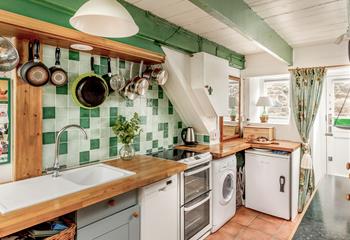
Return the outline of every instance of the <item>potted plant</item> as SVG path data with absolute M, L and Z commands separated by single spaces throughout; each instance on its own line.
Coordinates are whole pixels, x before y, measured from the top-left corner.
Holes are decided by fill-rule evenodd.
M 137 113 L 134 113 L 133 117 L 129 120 L 126 120 L 126 118 L 121 116 L 118 117 L 115 124 L 112 128 L 113 132 L 114 132 L 118 139 L 123 145 L 119 152 L 121 159 L 126 160 L 131 160 L 134 156 L 135 154 L 133 146 L 131 144 L 136 136 L 139 135 L 139 134 L 141 130 L 140 125 L 140 121 L 139 117 Z

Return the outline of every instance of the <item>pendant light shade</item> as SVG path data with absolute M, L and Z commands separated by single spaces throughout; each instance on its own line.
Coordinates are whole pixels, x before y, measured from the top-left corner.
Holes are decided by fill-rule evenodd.
M 104 37 L 115 38 L 128 37 L 137 34 L 139 28 L 134 21 L 132 17 L 129 13 L 120 3 L 115 0 L 89 0 L 81 6 L 70 20 L 70 24 L 76 29 L 82 32 L 87 33 L 93 35 Z

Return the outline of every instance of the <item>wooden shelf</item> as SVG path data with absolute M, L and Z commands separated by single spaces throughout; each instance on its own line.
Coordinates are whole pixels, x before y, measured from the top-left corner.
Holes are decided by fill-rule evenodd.
M 19 39 L 39 39 L 42 43 L 60 47 L 69 48 L 71 44 L 76 43 L 85 44 L 94 48 L 90 53 L 113 57 L 119 57 L 126 60 L 138 62 L 144 60 L 146 64 L 155 64 L 164 62 L 165 56 L 147 50 L 111 40 L 86 34 L 78 31 L 53 24 L 6 11 L 0 9 L 0 33 L 2 36 L 15 37 Z

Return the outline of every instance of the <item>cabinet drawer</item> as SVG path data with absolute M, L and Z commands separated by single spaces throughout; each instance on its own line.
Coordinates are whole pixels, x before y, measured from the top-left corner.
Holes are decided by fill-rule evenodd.
M 77 211 L 77 225 L 78 229 L 90 224 L 99 220 L 107 217 L 128 208 L 137 204 L 137 191 L 135 190 L 103 201 L 88 207 L 82 209 Z
M 140 240 L 140 227 L 139 210 L 139 206 L 137 205 L 115 214 L 82 228 L 77 230 L 77 240 L 113 240 L 111 239 L 120 240 Z

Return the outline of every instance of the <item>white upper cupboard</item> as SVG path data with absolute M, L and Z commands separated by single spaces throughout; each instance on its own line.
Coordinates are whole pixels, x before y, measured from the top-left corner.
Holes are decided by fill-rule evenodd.
M 191 85 L 194 92 L 198 100 L 203 111 L 209 115 L 214 112 L 216 116 L 220 116 L 227 115 L 228 107 L 228 89 L 229 65 L 228 61 L 224 59 L 202 52 L 193 55 L 191 59 Z

